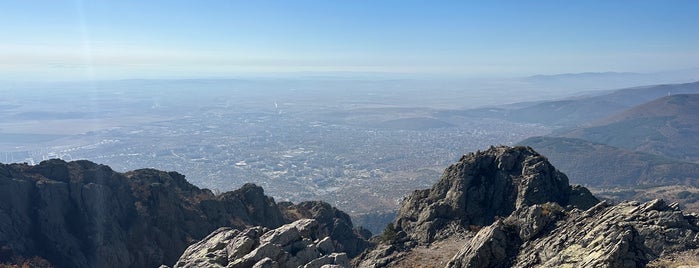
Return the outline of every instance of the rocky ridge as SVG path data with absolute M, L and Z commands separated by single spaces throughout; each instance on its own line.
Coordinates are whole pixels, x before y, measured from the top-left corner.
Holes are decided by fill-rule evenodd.
M 35 256 L 57 267 L 156 267 L 162 264 L 173 265 L 188 246 L 220 227 L 227 227 L 239 230 L 255 226 L 263 228 L 277 228 L 305 216 L 311 217 L 318 216 L 317 222 L 328 233 L 335 233 L 333 242 L 341 247 L 360 252 L 369 245 L 354 229 L 349 217 L 338 212 L 326 215 L 307 213 L 297 217 L 289 217 L 290 213 L 306 209 L 305 205 L 298 206 L 286 202 L 282 208 L 257 185 L 247 184 L 237 190 L 217 195 L 206 189 L 200 189 L 186 181 L 185 177 L 179 173 L 145 169 L 122 173 L 116 172 L 105 166 L 86 161 L 67 162 L 60 160 L 48 160 L 34 166 L 23 164 L 0 165 L 0 263 L 16 263 Z M 316 206 L 324 207 L 331 212 L 334 208 L 322 202 L 315 202 Z
M 678 256 L 699 248 L 699 219 L 696 214 L 683 214 L 676 203 L 668 204 L 661 200 L 655 200 L 647 203 L 629 202 L 613 205 L 598 201 L 584 187 L 568 185 L 567 177 L 555 169 L 544 157 L 527 147 L 509 147 L 501 146 L 463 156 L 459 162 L 446 169 L 441 179 L 430 189 L 416 191 L 404 200 L 392 230 L 388 227 L 382 236 L 383 241 L 354 260 L 352 265 L 360 267 L 401 267 L 410 266 L 433 267 L 640 267 L 671 256 Z M 462 247 L 454 252 L 445 252 L 441 259 L 428 259 L 414 255 L 422 252 L 444 248 L 443 242 L 449 237 L 463 237 L 458 242 Z
M 182 175 L 152 170 L 142 170 L 122 174 L 89 162 L 48 161 L 37 166 L 17 165 L 0 165 L 0 258 L 8 252 L 36 252 L 58 266 L 83 267 L 140 267 L 159 262 L 178 267 L 543 267 L 660 267 L 684 264 L 698 264 L 686 257 L 699 251 L 699 215 L 682 213 L 677 204 L 656 200 L 645 203 L 625 202 L 616 205 L 600 202 L 583 187 L 569 185 L 567 177 L 552 166 L 547 159 L 528 147 L 499 146 L 466 155 L 446 170 L 438 182 L 430 189 L 416 191 L 404 200 L 396 219 L 380 237 L 372 238 L 379 244 L 374 247 L 366 240 L 371 235 L 360 229 L 354 229 L 348 215 L 323 202 L 277 203 L 255 185 L 246 185 L 238 190 L 217 196 L 188 184 Z M 182 254 L 170 262 L 168 258 L 183 245 Z M 62 259 L 53 254 L 75 254 Z
M 195 243 L 186 250 L 174 267 L 190 268 L 195 267 L 223 267 L 234 268 L 257 267 L 293 267 L 316 268 L 326 265 L 333 265 L 343 267 L 349 267 L 349 259 L 347 254 L 336 249 L 335 244 L 329 236 L 322 236 L 319 230 L 319 222 L 313 219 L 302 219 L 272 230 L 262 227 L 254 227 L 241 231 L 230 228 L 220 228 L 199 242 Z
M 443 237 L 438 232 L 448 226 L 458 228 L 489 225 L 498 217 L 506 217 L 518 209 L 533 205 L 554 202 L 564 206 L 569 205 L 582 208 L 587 208 L 599 202 L 584 187 L 570 186 L 566 175 L 555 169 L 546 158 L 527 147 L 501 147 L 492 147 L 488 151 L 466 154 L 456 163 L 447 168 L 440 179 L 431 189 L 417 190 L 402 202 L 396 221 L 396 227 L 407 234 L 410 239 L 422 243 L 428 243 Z
M 667 204 L 661 200 L 654 200 L 642 204 L 637 202 L 626 202 L 613 206 L 603 202 L 585 211 L 575 209 L 567 212 L 555 206 L 544 207 L 537 205 L 498 221 L 478 232 L 474 238 L 452 258 L 446 267 L 642 267 L 665 254 L 687 251 L 699 247 L 699 218 L 696 214 L 684 215 L 675 204 Z

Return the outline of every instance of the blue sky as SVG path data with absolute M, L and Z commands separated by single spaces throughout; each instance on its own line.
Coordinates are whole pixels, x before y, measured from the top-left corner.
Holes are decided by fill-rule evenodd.
M 388 0 L 320 1 L 305 0 L 281 1 L 170 1 L 37 0 L 37 1 L 0 1 L 0 79 L 79 80 L 85 79 L 222 77 L 255 74 L 311 72 L 374 72 L 449 75 L 468 77 L 493 77 L 580 72 L 648 72 L 699 67 L 699 1 L 396 1 Z

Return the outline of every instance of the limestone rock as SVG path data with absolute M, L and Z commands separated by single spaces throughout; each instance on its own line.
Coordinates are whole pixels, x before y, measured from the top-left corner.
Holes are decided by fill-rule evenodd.
M 323 252 L 320 248 L 330 249 L 327 243 L 333 244 L 329 236 L 321 239 L 313 239 L 319 236 L 318 222 L 314 219 L 301 219 L 275 229 L 267 230 L 256 227 L 250 228 L 241 232 L 227 228 L 222 228 L 189 247 L 181 257 L 174 267 L 227 267 L 231 268 L 244 267 L 320 267 L 327 264 L 349 267 L 349 259 L 346 253 L 331 252 Z
M 541 221 L 540 206 L 533 206 L 516 214 L 503 221 L 498 221 L 483 229 L 449 262 L 447 267 L 643 267 L 651 261 L 665 255 L 699 248 L 699 218 L 689 215 L 685 215 L 660 200 L 654 200 L 643 204 L 628 202 L 613 206 L 603 203 L 586 211 L 575 210 L 557 212 L 558 216 Z M 535 232 L 521 232 L 523 230 L 543 223 L 544 227 L 534 228 Z
M 480 230 L 475 237 L 450 260 L 445 267 L 449 268 L 470 267 L 494 267 L 509 267 L 512 258 L 516 256 L 520 241 L 517 236 L 516 232 L 513 232 L 512 228 L 502 223 L 502 221 L 497 221 L 491 225 Z
M 273 259 L 265 257 L 267 258 L 264 258 L 253 265 L 252 268 L 275 268 L 279 267 L 278 263 L 276 263 Z
M 307 201 L 295 205 L 287 202 L 280 202 L 279 205 L 285 216 L 291 220 L 296 220 L 305 218 L 310 219 L 315 219 L 317 223 L 317 238 L 330 237 L 333 242 L 333 247 L 336 252 L 345 252 L 351 258 L 356 256 L 372 245 L 365 239 L 366 234 L 362 234 L 362 231 L 355 229 L 349 215 L 330 205 L 324 202 L 314 201 Z
M 666 254 L 699 248 L 699 218 L 690 215 L 686 215 L 670 206 L 661 200 L 654 200 L 643 204 L 636 202 L 626 202 L 614 206 L 602 205 L 586 211 L 570 211 L 565 219 L 556 223 L 556 227 L 543 236 L 526 242 L 522 247 L 515 263 L 514 267 L 551 267 L 560 266 L 564 264 L 583 267 L 643 267 L 650 261 Z

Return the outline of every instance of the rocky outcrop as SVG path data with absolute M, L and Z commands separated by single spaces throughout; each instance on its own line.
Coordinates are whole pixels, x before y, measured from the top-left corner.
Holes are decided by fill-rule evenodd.
M 349 259 L 346 253 L 336 250 L 330 237 L 326 236 L 320 236 L 318 221 L 313 219 L 302 219 L 272 230 L 261 227 L 254 227 L 241 231 L 229 228 L 220 228 L 204 239 L 194 244 L 188 248 L 174 267 L 226 267 L 233 268 L 256 267 L 320 267 L 324 265 L 336 265 L 340 267 L 349 267 Z
M 520 217 L 514 214 L 503 221 L 499 221 L 483 229 L 449 262 L 448 267 L 642 267 L 665 254 L 688 251 L 699 247 L 699 217 L 695 215 L 685 215 L 674 206 L 665 204 L 663 200 L 654 200 L 643 204 L 636 202 L 627 202 L 612 206 L 602 203 L 586 211 L 576 210 L 554 212 L 559 215 L 552 218 L 564 216 L 561 220 L 548 222 L 543 221 L 544 227 L 524 235 L 521 231 L 536 223 L 537 213 L 530 213 L 539 208 L 530 209 L 528 215 L 533 217 Z M 491 260 L 501 260 L 496 263 Z
M 284 213 L 285 217 L 291 220 L 306 219 L 311 218 L 317 220 L 319 226 L 318 231 L 319 236 L 331 238 L 339 252 L 346 252 L 350 258 L 354 257 L 372 245 L 367 240 L 372 236 L 371 232 L 362 228 L 354 228 L 350 216 L 344 212 L 324 202 L 314 201 L 307 201 L 295 205 L 287 202 L 281 202 L 279 205 Z
M 134 204 L 136 199 L 131 192 L 131 188 L 126 177 L 113 171 L 107 167 L 84 161 L 74 162 L 70 164 L 57 160 L 43 162 L 38 167 L 18 164 L 0 166 L 0 247 L 8 248 L 12 255 L 29 256 L 38 255 L 47 259 L 57 266 L 70 267 L 98 266 L 102 267 L 127 266 L 139 258 L 134 254 L 130 254 L 128 240 L 133 238 L 127 230 L 141 227 L 143 223 L 138 221 L 138 212 Z M 152 251 L 153 255 L 163 258 L 163 251 Z
M 641 267 L 648 265 L 656 267 L 694 253 L 699 249 L 699 215 L 682 213 L 677 204 L 656 200 L 645 203 L 629 202 L 613 205 L 597 201 L 585 187 L 567 185 L 569 180 L 529 147 L 493 147 L 486 151 L 467 155 L 446 170 L 438 183 L 432 189 L 416 191 L 403 202 L 395 223 L 389 225 L 375 248 L 367 251 L 369 232 L 354 228 L 348 215 L 324 202 L 276 203 L 257 186 L 249 184 L 238 190 L 217 196 L 189 184 L 181 174 L 147 169 L 122 174 L 88 161 L 65 162 L 57 160 L 46 161 L 36 166 L 20 164 L 0 165 L 0 264 L 17 259 L 16 263 L 50 263 L 60 267 L 154 267 L 164 264 L 180 267 L 396 267 L 410 266 L 483 267 Z M 431 259 L 413 255 L 436 252 L 441 255 L 427 254 Z
M 504 224 L 499 220 L 492 224 L 482 229 L 473 239 L 470 244 L 459 251 L 447 265 L 448 268 L 471 267 L 509 267 L 510 260 L 516 253 L 518 244 L 517 237 L 510 226 Z
M 288 219 L 271 197 L 265 196 L 261 187 L 248 183 L 240 189 L 217 196 L 208 190 L 199 188 L 187 182 L 184 176 L 175 172 L 166 172 L 150 169 L 144 169 L 123 173 L 115 172 L 108 167 L 87 161 L 66 162 L 59 160 L 48 160 L 34 166 L 23 164 L 0 165 L 0 263 L 13 263 L 36 256 L 47 260 L 56 267 L 156 267 L 162 264 L 173 265 L 188 246 L 201 239 L 221 226 L 239 230 L 254 226 L 262 228 L 277 228 L 298 218 Z M 354 234 L 348 217 L 333 218 L 340 212 L 323 216 L 321 222 L 335 222 L 348 228 L 346 241 L 364 241 L 361 237 Z M 360 251 L 364 249 L 360 246 L 354 250 Z M 336 226 L 328 230 L 342 229 Z
M 457 235 L 466 238 L 459 243 L 465 243 L 444 265 L 451 268 L 464 267 L 642 267 L 656 259 L 665 260 L 696 251 L 699 246 L 699 217 L 694 214 L 683 214 L 676 203 L 667 205 L 663 200 L 655 200 L 647 203 L 629 202 L 613 205 L 597 201 L 584 186 L 568 186 L 568 180 L 543 157 L 527 147 L 491 147 L 488 151 L 466 155 L 457 163 L 447 168 L 442 177 L 431 189 L 416 191 L 404 200 L 393 228 L 388 228 L 383 235 L 384 240 L 373 250 L 364 253 L 352 262 L 358 267 L 399 267 L 407 265 L 435 265 L 427 263 L 413 264 L 421 258 L 412 255 L 432 250 L 431 245 L 447 241 L 444 237 Z
M 519 249 L 522 243 L 540 235 L 545 229 L 550 227 L 550 224 L 563 217 L 564 213 L 562 207 L 555 203 L 546 203 L 539 205 L 539 204 L 521 208 L 514 212 L 507 218 L 497 220 L 492 224 L 480 230 L 467 245 L 462 248 L 448 263 L 447 267 L 451 268 L 464 267 L 510 267 L 515 257 L 518 255 Z
M 416 191 L 403 201 L 396 220 L 397 229 L 405 232 L 411 239 L 423 243 L 428 243 L 445 235 L 438 232 L 449 226 L 485 226 L 491 224 L 498 217 L 506 217 L 514 211 L 523 207 L 550 202 L 554 202 L 564 206 L 571 205 L 584 209 L 598 202 L 587 190 L 581 187 L 571 187 L 566 176 L 554 168 L 544 157 L 527 147 L 492 147 L 487 151 L 468 154 L 446 169 L 441 178 L 431 189 Z

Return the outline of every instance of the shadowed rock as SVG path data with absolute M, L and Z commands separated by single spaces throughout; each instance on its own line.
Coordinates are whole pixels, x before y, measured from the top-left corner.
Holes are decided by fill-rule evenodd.
M 253 184 L 247 184 L 237 190 L 217 196 L 207 189 L 201 189 L 191 184 L 179 173 L 145 169 L 121 173 L 116 172 L 105 166 L 86 161 L 67 162 L 60 160 L 48 160 L 34 166 L 23 164 L 0 165 L 0 254 L 0 263 L 12 263 L 14 259 L 38 256 L 59 267 L 156 267 L 162 264 L 173 265 L 188 246 L 208 235 L 219 227 L 228 227 L 231 231 L 256 226 L 260 228 L 277 228 L 298 218 L 287 218 L 271 197 L 265 196 L 262 188 Z M 337 244 L 354 251 L 361 251 L 369 245 L 363 238 L 354 234 L 349 216 L 324 203 L 318 202 L 317 207 L 326 207 L 330 214 L 310 213 L 310 217 L 319 216 L 321 223 L 330 223 L 330 232 L 347 234 Z M 250 246 L 248 241 L 241 241 L 241 247 Z M 346 230 L 339 227 L 346 226 Z
M 563 206 L 572 205 L 584 209 L 598 202 L 585 188 L 579 187 L 572 188 L 568 183 L 567 177 L 552 166 L 545 157 L 540 155 L 528 147 L 502 147 L 492 147 L 487 151 L 468 154 L 446 169 L 441 178 L 431 189 L 416 191 L 403 201 L 396 220 L 397 227 L 408 234 L 410 238 L 423 243 L 428 243 L 439 237 L 439 231 L 449 225 L 464 226 L 482 226 L 491 224 L 498 217 L 505 217 L 520 208 L 532 205 L 554 202 Z

